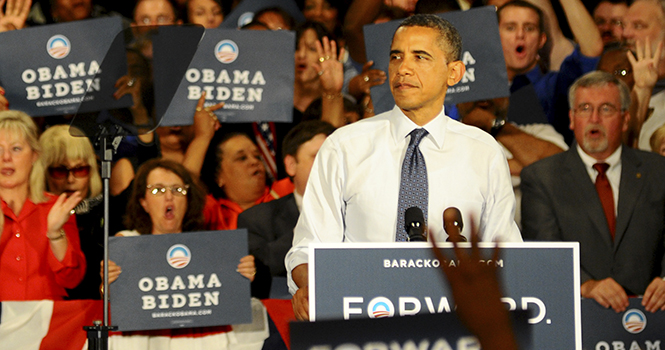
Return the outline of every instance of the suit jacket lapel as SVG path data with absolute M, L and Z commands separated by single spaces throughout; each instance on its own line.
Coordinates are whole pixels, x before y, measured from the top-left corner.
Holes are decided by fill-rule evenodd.
M 586 213 L 608 247 L 612 247 L 613 244 L 605 215 L 597 192 L 593 183 L 589 177 L 584 164 L 579 156 L 576 146 L 572 146 L 568 152 L 567 158 L 564 164 L 567 169 L 565 183 L 569 184 L 571 188 L 571 192 L 577 197 L 576 201 L 579 205 L 576 209 Z
M 636 156 L 633 150 L 627 147 L 623 147 L 621 159 L 622 163 L 621 177 L 620 181 L 619 190 L 618 213 L 616 223 L 615 250 L 624 235 L 638 199 L 644 183 L 641 172 L 641 162 Z

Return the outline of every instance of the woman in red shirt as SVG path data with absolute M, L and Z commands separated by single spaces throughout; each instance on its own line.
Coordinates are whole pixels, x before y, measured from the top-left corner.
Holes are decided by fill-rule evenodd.
M 75 221 L 70 212 L 83 197 L 78 191 L 68 196 L 64 193 L 58 197 L 36 190 L 33 184 L 44 183 L 44 171 L 33 171 L 33 165 L 38 159 L 40 151 L 36 126 L 30 117 L 21 111 L 0 111 L 0 205 L 4 215 L 4 222 L 0 244 L 0 301 L 15 300 L 62 300 L 67 294 L 64 288 L 73 288 L 82 280 L 86 267 L 85 258 L 80 248 L 78 233 Z

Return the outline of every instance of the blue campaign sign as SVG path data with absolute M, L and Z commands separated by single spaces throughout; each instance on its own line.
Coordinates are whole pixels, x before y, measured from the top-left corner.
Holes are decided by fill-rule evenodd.
M 223 22 L 220 26 L 220 28 L 239 28 L 251 22 L 255 14 L 261 10 L 268 8 L 277 7 L 282 9 L 285 11 L 295 19 L 296 23 L 303 22 L 305 19 L 302 13 L 296 4 L 294 0 L 243 0 L 229 15 L 225 17 Z
M 292 322 L 290 326 L 291 350 L 341 350 L 364 349 L 371 350 L 406 349 L 472 350 L 480 348 L 478 339 L 462 325 L 455 312 L 448 314 L 423 314 L 413 316 L 372 319 L 335 320 L 311 322 Z M 531 328 L 528 324 L 528 315 L 526 311 L 514 311 L 510 313 L 515 337 L 521 350 L 528 350 L 533 349 L 531 342 Z
M 641 349 L 654 350 L 665 349 L 665 311 L 658 311 L 654 313 L 646 311 L 641 304 L 643 298 L 629 298 L 629 305 L 624 312 L 617 313 L 612 309 L 606 309 L 592 299 L 582 299 L 583 349 L 588 350 Z
M 456 11 L 437 14 L 452 23 L 459 32 L 462 38 L 462 60 L 466 67 L 466 72 L 461 81 L 457 84 L 448 88 L 445 101 L 446 105 L 508 96 L 510 94 L 504 58 L 498 28 L 498 22 L 494 5 L 463 11 Z M 397 20 L 374 25 L 365 25 L 364 30 L 367 58 L 374 61 L 373 68 L 382 70 L 388 73 L 390 47 L 393 35 L 402 20 Z M 390 91 L 389 80 L 385 83 L 371 88 L 371 96 L 376 114 L 392 110 L 395 103 Z
M 440 263 L 454 266 L 460 262 L 455 260 L 438 261 L 433 255 L 428 243 L 343 243 L 339 244 L 312 244 L 309 259 L 309 286 L 310 318 L 317 320 L 371 318 L 452 312 L 455 305 L 449 288 L 443 281 Z M 501 259 L 492 262 L 492 244 L 481 243 L 482 263 L 495 264 L 502 279 L 504 295 L 503 301 L 510 310 L 527 310 L 531 315 L 528 321 L 531 329 L 534 349 L 546 350 L 573 349 L 581 350 L 581 335 L 579 273 L 579 244 L 570 242 L 556 243 L 501 243 Z M 451 243 L 441 244 L 445 256 L 450 257 L 454 256 Z
M 117 35 L 122 33 L 122 23 L 120 17 L 107 17 L 60 24 L 41 26 L 0 33 L 0 84 L 6 91 L 6 98 L 10 101 L 12 109 L 21 110 L 32 116 L 50 116 L 128 107 L 132 104 L 131 96 L 127 96 L 117 100 L 113 98 L 116 81 L 128 72 L 122 35 L 116 40 Z M 79 105 L 86 99 L 85 109 L 79 111 Z M 104 71 L 98 71 L 104 60 Z
M 261 121 L 292 122 L 293 101 L 295 36 L 293 32 L 285 31 L 241 31 L 234 29 L 206 29 L 192 60 L 183 75 L 169 81 L 179 81 L 174 95 L 162 92 L 158 83 L 155 87 L 156 109 L 159 115 L 164 111 L 160 126 L 191 125 L 197 103 L 202 93 L 206 93 L 206 107 L 224 101 L 225 107 L 215 111 L 221 122 L 248 122 Z M 153 65 L 155 77 L 163 78 L 174 74 L 173 67 L 159 59 L 158 53 L 169 51 L 171 33 L 190 29 L 176 26 L 160 28 L 164 35 L 160 35 L 160 40 L 153 39 L 155 55 Z
M 135 237 L 111 237 L 109 241 L 109 258 L 122 268 L 119 278 L 110 285 L 110 292 L 112 323 L 122 331 L 216 326 L 251 322 L 250 291 L 250 281 L 236 271 L 239 260 L 248 253 L 246 229 L 230 231 L 192 232 L 158 235 L 146 235 Z

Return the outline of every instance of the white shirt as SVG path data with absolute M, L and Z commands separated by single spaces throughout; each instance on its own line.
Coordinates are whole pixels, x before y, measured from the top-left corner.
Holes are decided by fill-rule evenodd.
M 308 245 L 312 242 L 395 242 L 400 179 L 403 159 L 410 139 L 408 134 L 418 127 L 396 107 L 391 111 L 354 123 L 337 130 L 325 140 L 316 157 L 308 180 L 299 221 L 295 228 L 293 245 L 285 259 L 292 294 L 298 289 L 291 279 L 291 269 L 308 262 Z M 442 212 L 449 207 L 457 207 L 462 213 L 464 225 L 463 236 L 470 237 L 472 217 L 483 241 L 523 241 L 514 219 L 515 202 L 507 161 L 499 145 L 490 135 L 476 127 L 468 126 L 448 118 L 443 111 L 423 128 L 430 133 L 421 140 L 419 147 L 425 159 L 428 175 L 429 202 L 428 207 L 428 228 L 441 243 L 449 236 L 443 230 Z
M 650 139 L 653 133 L 659 128 L 665 124 L 665 90 L 652 95 L 649 101 L 649 108 L 653 108 L 653 113 L 644 122 L 640 130 L 638 141 L 638 148 L 647 151 L 652 151 L 650 144 Z

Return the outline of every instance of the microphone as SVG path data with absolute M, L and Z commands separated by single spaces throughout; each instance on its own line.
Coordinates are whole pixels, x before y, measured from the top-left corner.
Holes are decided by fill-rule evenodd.
M 467 238 L 461 234 L 463 227 L 463 222 L 461 213 L 459 209 L 455 207 L 450 207 L 444 210 L 443 215 L 444 229 L 449 236 L 446 241 L 449 242 L 467 242 Z
M 425 231 L 425 222 L 423 213 L 421 209 L 417 207 L 409 207 L 405 212 L 405 229 L 407 233 L 408 237 L 408 241 L 413 242 L 426 242 Z

